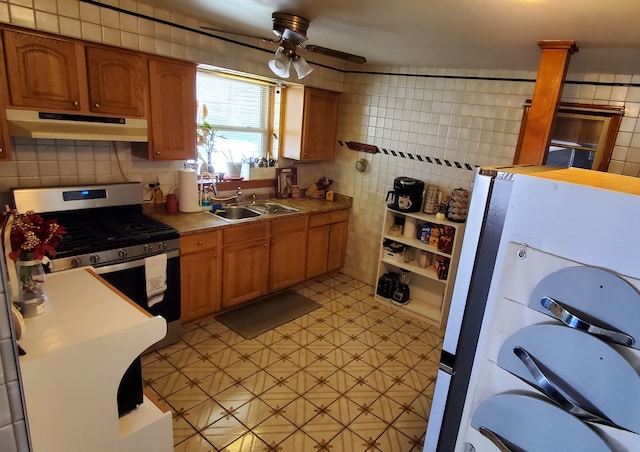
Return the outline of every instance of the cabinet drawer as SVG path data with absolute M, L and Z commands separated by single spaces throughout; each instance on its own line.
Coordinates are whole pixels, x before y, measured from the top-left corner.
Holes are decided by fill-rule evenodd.
M 265 222 L 253 224 L 232 228 L 224 229 L 222 242 L 224 246 L 235 243 L 266 238 L 269 233 L 269 223 Z
M 317 227 L 329 224 L 336 223 L 348 220 L 349 213 L 349 209 L 343 209 L 319 214 L 311 215 L 309 219 L 309 228 Z
M 276 235 L 291 232 L 302 230 L 306 229 L 307 221 L 307 215 L 288 219 L 273 220 L 271 223 L 271 235 Z
M 210 232 L 186 236 L 180 238 L 181 253 L 186 254 L 205 250 L 212 249 L 218 246 L 219 235 L 218 231 Z

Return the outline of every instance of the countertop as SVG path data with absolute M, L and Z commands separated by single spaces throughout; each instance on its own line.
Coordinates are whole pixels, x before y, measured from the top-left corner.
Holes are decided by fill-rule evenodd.
M 352 197 L 336 194 L 334 201 L 329 201 L 307 197 L 295 199 L 291 198 L 280 199 L 270 198 L 266 199 L 262 198 L 258 201 L 274 201 L 287 206 L 295 208 L 298 212 L 282 214 L 264 214 L 257 217 L 237 221 L 229 222 L 214 216 L 209 212 L 181 213 L 171 214 L 156 210 L 155 205 L 151 204 L 145 208 L 145 213 L 157 219 L 178 230 L 181 236 L 205 232 L 216 229 L 236 227 L 250 223 L 269 221 L 282 218 L 291 218 L 297 216 L 351 208 L 352 202 Z

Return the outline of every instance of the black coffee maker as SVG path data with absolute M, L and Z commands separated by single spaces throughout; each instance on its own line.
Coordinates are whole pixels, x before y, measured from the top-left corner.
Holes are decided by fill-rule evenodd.
M 424 187 L 425 186 L 423 181 L 408 177 L 396 177 L 394 180 L 394 189 L 388 192 L 386 198 L 387 202 L 391 197 L 391 203 L 387 204 L 390 209 L 402 212 L 417 212 L 421 210 L 422 206 Z

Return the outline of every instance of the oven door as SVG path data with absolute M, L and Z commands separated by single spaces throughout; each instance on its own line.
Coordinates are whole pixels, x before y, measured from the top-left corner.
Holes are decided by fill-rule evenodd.
M 167 253 L 167 286 L 163 300 L 149 307 L 147 300 L 145 273 L 145 260 L 143 259 L 111 265 L 101 266 L 95 266 L 95 272 L 152 315 L 160 315 L 169 323 L 179 321 L 181 312 L 180 307 L 180 257 L 179 250 L 174 250 Z

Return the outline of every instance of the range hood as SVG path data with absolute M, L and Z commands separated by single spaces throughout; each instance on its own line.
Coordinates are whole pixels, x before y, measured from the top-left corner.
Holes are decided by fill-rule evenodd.
M 148 142 L 147 119 L 109 117 L 53 113 L 25 110 L 7 109 L 6 112 L 10 135 L 15 136 L 35 138 L 79 140 L 114 141 L 141 142 Z

